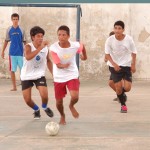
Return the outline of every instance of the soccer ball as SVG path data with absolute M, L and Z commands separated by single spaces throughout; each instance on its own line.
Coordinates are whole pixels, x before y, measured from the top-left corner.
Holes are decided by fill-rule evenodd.
M 59 130 L 60 127 L 58 123 L 54 122 L 50 122 L 46 124 L 45 129 L 47 134 L 51 136 L 54 136 L 58 134 Z

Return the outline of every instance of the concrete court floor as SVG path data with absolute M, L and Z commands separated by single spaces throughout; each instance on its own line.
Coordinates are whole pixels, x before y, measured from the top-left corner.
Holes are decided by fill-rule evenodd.
M 64 101 L 66 116 L 67 125 L 63 126 L 60 126 L 59 134 L 56 136 L 48 136 L 45 131 L 45 125 L 50 121 L 54 121 L 59 122 L 59 114 L 57 110 L 56 111 L 54 96 L 52 81 L 48 80 L 49 97 L 50 99 L 49 104 L 53 110 L 55 115 L 52 119 L 47 117 L 41 108 L 41 118 L 40 120 L 33 120 L 32 110 L 28 107 L 26 105 L 23 99 L 21 91 L 21 86 L 18 86 L 18 91 L 14 92 L 10 92 L 11 84 L 10 79 L 0 79 L 0 150 L 150 150 L 150 85 L 150 81 L 134 81 L 133 83 L 132 92 L 127 93 L 128 97 L 127 105 L 128 107 L 128 113 L 124 114 L 120 113 L 120 104 L 112 100 L 115 96 L 115 94 L 108 86 L 106 81 L 81 81 L 80 92 L 80 99 L 76 107 L 80 114 L 79 119 L 74 119 L 71 114 L 68 108 L 69 100 L 69 95 L 67 95 Z M 41 107 L 41 101 L 37 90 L 33 87 L 33 98 L 37 103 Z

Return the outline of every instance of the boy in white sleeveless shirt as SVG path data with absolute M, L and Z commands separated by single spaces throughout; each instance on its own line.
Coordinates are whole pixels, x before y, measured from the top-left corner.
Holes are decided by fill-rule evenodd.
M 32 41 L 32 42 L 27 44 L 25 47 L 24 54 L 25 56 L 23 66 L 21 71 L 22 91 L 24 99 L 27 105 L 33 109 L 34 111 L 34 119 L 39 119 L 41 115 L 40 114 L 40 110 L 38 106 L 36 105 L 31 96 L 32 88 L 35 85 L 40 94 L 42 101 L 42 107 L 43 109 L 49 117 L 53 117 L 53 113 L 51 109 L 48 106 L 47 108 L 48 98 L 48 93 L 46 80 L 45 76 L 46 66 L 52 74 L 52 63 L 49 57 L 49 51 L 45 41 L 43 41 L 43 39 L 45 32 L 41 27 L 35 26 L 30 30 L 30 34 Z
M 64 110 L 63 103 L 63 99 L 67 93 L 67 89 L 66 88 L 69 90 L 71 98 L 69 107 L 73 116 L 73 117 L 77 118 L 79 117 L 79 113 L 77 111 L 74 106 L 77 102 L 79 97 L 79 73 L 76 62 L 76 54 L 79 53 L 80 53 L 80 57 L 82 60 L 86 60 L 87 58 L 86 51 L 84 46 L 78 42 L 73 42 L 69 41 L 70 34 L 70 30 L 67 26 L 63 25 L 64 26 L 60 26 L 57 31 L 58 39 L 59 41 L 55 43 L 50 46 L 51 54 L 53 62 L 53 69 L 54 85 L 55 91 L 56 105 L 59 112 L 61 116 L 60 120 L 60 124 L 65 125 L 66 123 Z
M 129 92 L 131 90 L 132 82 L 132 72 L 133 74 L 136 70 L 136 57 L 137 51 L 134 43 L 132 38 L 128 35 L 126 35 L 122 32 L 124 32 L 124 28 L 125 26 L 123 21 L 116 21 L 114 25 L 114 32 L 115 34 L 109 37 L 106 41 L 105 46 L 105 50 L 106 58 L 108 61 L 109 69 L 111 73 L 111 77 L 114 83 L 115 90 L 121 104 L 121 111 L 122 113 L 126 113 L 127 112 L 127 108 L 126 103 L 127 97 L 125 93 L 125 92 Z M 123 81 L 124 83 L 121 82 Z

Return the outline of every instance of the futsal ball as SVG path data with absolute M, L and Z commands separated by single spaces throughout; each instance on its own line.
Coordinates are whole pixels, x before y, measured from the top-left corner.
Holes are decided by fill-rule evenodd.
M 47 134 L 51 136 L 54 136 L 58 134 L 59 130 L 60 127 L 58 123 L 54 122 L 50 122 L 46 124 L 45 129 Z

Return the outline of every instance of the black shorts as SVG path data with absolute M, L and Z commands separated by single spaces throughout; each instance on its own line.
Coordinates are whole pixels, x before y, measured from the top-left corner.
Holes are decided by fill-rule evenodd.
M 121 70 L 119 71 L 115 71 L 113 67 L 109 67 L 110 73 L 111 71 L 110 79 L 114 81 L 114 83 L 116 83 L 122 80 L 122 79 L 126 80 L 130 82 L 132 82 L 132 78 L 131 67 L 126 67 L 120 66 Z
M 35 83 L 36 87 L 41 86 L 46 86 L 47 88 L 46 78 L 44 77 L 42 77 L 36 80 L 27 80 L 21 81 L 22 87 L 22 91 L 29 88 L 34 86 Z

